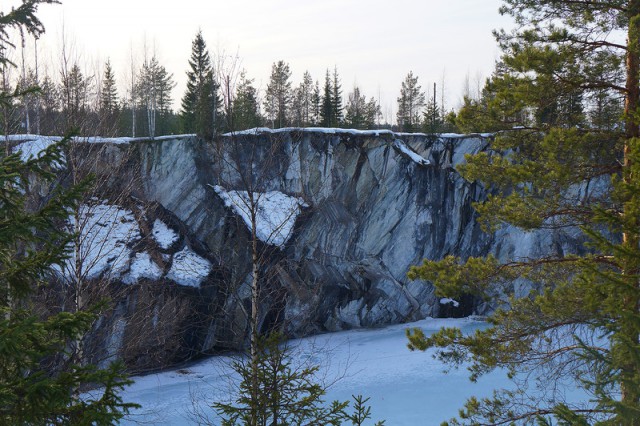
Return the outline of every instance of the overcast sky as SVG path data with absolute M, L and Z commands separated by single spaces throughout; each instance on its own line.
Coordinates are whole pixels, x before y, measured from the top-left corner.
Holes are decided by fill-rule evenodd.
M 63 5 L 42 5 L 39 13 L 48 31 L 40 43 L 41 55 L 58 64 L 63 31 L 81 66 L 97 69 L 109 57 L 121 85 L 129 65 L 132 48 L 137 61 L 141 61 L 145 39 L 148 51 L 155 51 L 161 62 L 173 74 L 178 85 L 174 92 L 174 108 L 178 108 L 185 85 L 185 75 L 193 38 L 200 28 L 212 55 L 223 53 L 240 58 L 241 65 L 259 88 L 266 87 L 272 63 L 282 59 L 290 64 L 294 85 L 300 81 L 305 70 L 322 83 L 326 69 L 336 66 L 341 78 L 345 97 L 356 82 L 366 96 L 380 98 L 384 114 L 393 114 L 401 83 L 410 69 L 418 77 L 423 89 L 431 92 L 434 81 L 440 86 L 444 73 L 447 104 L 450 108 L 458 106 L 467 74 L 474 89 L 478 80 L 490 74 L 500 53 L 490 31 L 509 25 L 509 19 L 498 15 L 499 0 L 227 0 L 184 0 L 180 1 L 138 0 L 63 0 Z

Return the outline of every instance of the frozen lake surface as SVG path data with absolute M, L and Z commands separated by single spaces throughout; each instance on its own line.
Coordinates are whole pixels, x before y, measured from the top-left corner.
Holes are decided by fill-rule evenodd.
M 455 370 L 445 373 L 446 366 L 433 358 L 433 352 L 412 352 L 407 349 L 406 328 L 419 327 L 429 334 L 444 326 L 457 326 L 468 332 L 485 325 L 481 321 L 470 319 L 427 319 L 416 323 L 396 325 L 374 330 L 355 330 L 322 335 L 290 342 L 295 363 L 308 363 L 321 366 L 319 379 L 328 385 L 326 401 L 351 399 L 352 394 L 368 397 L 372 410 L 372 420 L 386 420 L 386 425 L 434 425 L 455 416 L 469 396 L 490 396 L 494 388 L 509 387 L 511 383 L 503 372 L 495 372 L 483 377 L 476 383 L 469 382 L 467 369 Z M 194 413 L 208 417 L 213 425 L 219 423 L 214 411 L 209 407 L 212 402 L 223 400 L 232 394 L 237 378 L 230 368 L 231 357 L 221 356 L 210 358 L 181 369 L 134 378 L 136 382 L 123 393 L 124 401 L 138 403 L 143 407 L 135 412 L 122 424 L 186 425 L 199 423 Z

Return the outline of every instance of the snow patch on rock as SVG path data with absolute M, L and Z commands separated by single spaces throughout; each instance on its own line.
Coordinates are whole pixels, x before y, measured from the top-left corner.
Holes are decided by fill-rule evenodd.
M 69 219 L 70 231 L 78 235 L 76 242 L 69 247 L 70 256 L 63 268 L 62 275 L 69 279 L 79 274 L 83 277 L 90 279 L 94 279 L 106 272 L 110 273 L 111 278 L 117 278 L 128 269 L 131 253 L 130 245 L 141 237 L 138 224 L 132 212 L 119 206 L 103 203 L 90 205 L 84 204 L 79 207 L 76 215 L 72 215 Z M 80 270 L 76 270 L 76 265 L 80 265 Z
M 393 143 L 396 148 L 402 153 L 411 159 L 411 160 L 420 165 L 426 166 L 431 164 L 429 160 L 428 160 L 416 153 L 412 150 L 400 139 L 396 139 Z
M 307 206 L 302 198 L 289 196 L 278 191 L 271 191 L 263 193 L 253 193 L 253 200 L 256 210 L 256 235 L 262 242 L 283 248 L 292 234 L 296 219 L 301 212 L 301 208 Z M 252 230 L 251 215 L 251 200 L 247 191 L 226 191 L 223 187 L 216 185 L 214 189 L 224 202 L 226 206 L 232 208 L 236 214 L 242 218 L 249 230 Z
M 151 280 L 156 280 L 160 279 L 162 275 L 162 271 L 158 265 L 153 261 L 147 252 L 136 253 L 134 260 L 131 264 L 129 272 L 123 277 L 122 281 L 126 284 L 133 284 L 143 277 Z
M 152 234 L 155 240 L 161 248 L 166 250 L 177 241 L 179 237 L 177 233 L 172 229 L 168 227 L 165 223 L 158 219 L 156 219 L 153 225 Z
M 194 252 L 189 247 L 185 247 L 182 251 L 178 252 L 174 255 L 172 265 L 167 275 L 167 278 L 183 286 L 199 287 L 202 282 L 209 274 L 212 268 L 212 264 L 208 260 L 201 257 Z
M 458 308 L 459 306 L 459 302 L 453 299 L 449 298 L 441 298 L 439 302 L 443 305 L 451 304 L 454 306 L 452 307 Z
M 29 140 L 22 143 L 14 148 L 14 152 L 20 152 L 21 160 L 25 162 L 33 158 L 38 158 L 42 155 L 43 151 L 47 149 L 51 145 L 55 143 L 60 140 L 60 138 L 54 137 L 48 137 L 38 136 L 33 139 Z

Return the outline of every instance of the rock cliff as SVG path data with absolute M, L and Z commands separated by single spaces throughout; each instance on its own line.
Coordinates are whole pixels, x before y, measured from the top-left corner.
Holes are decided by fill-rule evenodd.
M 212 144 L 190 136 L 165 137 L 154 140 L 99 140 L 74 142 L 68 154 L 67 169 L 94 173 L 101 189 L 85 205 L 85 223 L 118 233 L 111 252 L 103 248 L 95 256 L 105 258 L 101 267 L 84 276 L 87 282 L 109 296 L 112 304 L 97 323 L 89 341 L 95 362 L 121 357 L 135 370 L 155 368 L 203 353 L 242 346 L 246 340 L 251 276 L 251 206 L 255 207 L 258 242 L 262 259 L 262 323 L 265 330 L 276 324 L 284 326 L 290 335 L 297 336 L 356 327 L 371 327 L 435 316 L 458 316 L 485 312 L 491 308 L 469 297 L 457 302 L 438 298 L 430 284 L 406 279 L 407 269 L 425 258 L 438 259 L 450 253 L 464 257 L 494 252 L 501 260 L 568 249 L 579 236 L 556 233 L 529 233 L 507 228 L 494 235 L 482 233 L 471 204 L 487 195 L 481 184 L 465 182 L 453 168 L 464 160 L 464 155 L 486 149 L 489 135 L 430 135 L 321 129 L 256 130 L 225 135 Z M 87 232 L 81 235 L 93 235 L 85 250 L 96 253 L 94 234 Z M 131 223 L 127 231 L 116 231 L 118 223 Z M 29 139 L 17 148 L 27 152 Z

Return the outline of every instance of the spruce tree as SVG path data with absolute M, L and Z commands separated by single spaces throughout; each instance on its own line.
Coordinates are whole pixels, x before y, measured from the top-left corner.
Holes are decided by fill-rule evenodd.
M 334 123 L 334 119 L 335 115 L 333 108 L 334 108 L 334 104 L 332 100 L 333 91 L 332 86 L 332 82 L 330 77 L 329 70 L 327 69 L 325 78 L 325 82 L 323 92 L 321 108 L 320 113 L 320 123 L 322 127 L 332 127 Z
M 259 112 L 259 106 L 257 96 L 257 91 L 253 85 L 253 80 L 246 77 L 246 72 L 243 70 L 240 75 L 240 79 L 233 104 L 232 113 L 231 130 L 242 130 L 261 126 L 261 118 Z
M 118 106 L 118 98 L 115 77 L 112 70 L 109 59 L 105 64 L 105 69 L 102 84 L 99 102 L 101 125 L 101 133 L 105 136 L 111 136 L 116 130 Z
M 81 132 L 87 124 L 86 118 L 88 103 L 88 98 L 92 83 L 90 79 L 85 76 L 77 63 L 71 67 L 68 73 L 63 74 L 60 91 L 63 97 L 63 111 L 65 118 L 65 124 L 68 129 L 74 129 Z
M 497 259 L 493 257 L 447 258 L 438 261 L 428 260 L 411 270 L 410 276 L 434 282 L 438 296 L 457 297 L 468 293 L 495 303 L 496 310 L 489 319 L 490 327 L 465 336 L 456 328 L 445 329 L 428 338 L 418 329 L 409 333 L 411 349 L 441 348 L 439 356 L 455 365 L 468 361 L 473 378 L 501 366 L 517 377 L 518 372 L 533 380 L 541 389 L 529 394 L 525 381 L 513 390 L 497 392 L 492 398 L 470 400 L 454 424 L 610 424 L 632 426 L 640 425 L 640 155 L 640 119 L 637 113 L 640 89 L 640 1 L 597 2 L 505 0 L 500 12 L 513 16 L 517 24 L 515 31 L 496 33 L 503 52 L 502 63 L 485 87 L 483 106 L 475 111 L 500 127 L 519 122 L 529 126 L 497 134 L 490 147 L 491 151 L 468 156 L 466 164 L 458 169 L 467 180 L 479 180 L 492 189 L 492 195 L 475 206 L 485 227 L 492 231 L 507 224 L 531 232 L 561 232 L 572 236 L 580 247 L 571 251 L 558 246 L 542 257 Z M 586 102 L 604 91 L 608 96 L 624 98 L 624 113 L 614 126 L 581 125 Z M 574 404 L 563 399 L 566 382 L 584 391 L 585 399 Z M 524 279 L 530 284 L 531 293 L 516 299 L 512 288 Z M 620 33 L 626 34 L 627 43 L 620 43 Z M 504 306 L 505 294 L 512 296 Z
M 86 311 L 51 313 L 43 317 L 42 312 L 34 312 L 30 297 L 37 288 L 46 287 L 53 278 L 55 267 L 60 267 L 67 255 L 65 250 L 72 236 L 60 231 L 62 221 L 67 219 L 69 209 L 76 203 L 85 187 L 81 186 L 68 191 L 54 190 L 40 207 L 34 210 L 28 208 L 29 181 L 52 185 L 57 179 L 51 168 L 64 163 L 61 144 L 52 145 L 38 158 L 23 162 L 19 154 L 6 156 L 0 159 L 0 263 L 0 408 L 0 424 L 112 424 L 123 416 L 134 405 L 123 403 L 117 393 L 130 382 L 124 378 L 121 367 L 115 363 L 103 371 L 91 366 L 75 365 L 71 359 L 71 344 L 89 330 L 96 319 L 95 313 Z M 78 391 L 85 385 L 103 386 L 104 392 L 99 396 L 77 398 Z M 53 358 L 62 361 L 52 365 Z
M 67 219 L 69 210 L 78 201 L 85 185 L 62 191 L 56 184 L 57 180 L 54 170 L 65 162 L 62 153 L 63 142 L 49 146 L 38 158 L 23 161 L 18 154 L 0 155 L 0 424 L 14 425 L 33 424 L 114 424 L 133 406 L 123 403 L 117 393 L 128 383 L 117 364 L 105 370 L 98 370 L 91 366 L 72 365 L 69 350 L 70 344 L 91 328 L 96 314 L 89 312 L 68 313 L 50 313 L 34 312 L 31 297 L 35 290 L 48 285 L 56 266 L 60 267 L 66 257 L 66 248 L 71 236 L 62 231 L 60 225 Z M 16 27 L 38 36 L 45 30 L 35 14 L 38 5 L 49 1 L 24 1 L 21 6 L 5 14 L 0 14 L 0 66 L 11 66 L 6 57 L 8 30 Z M 42 202 L 34 203 L 29 197 L 32 182 L 38 182 L 42 188 L 55 188 L 42 196 Z M 103 386 L 103 391 L 98 397 L 89 395 L 78 398 L 78 390 L 87 385 Z M 0 108 L 13 100 L 16 94 L 0 90 Z M 61 360 L 52 369 L 50 360 Z
M 319 83 L 316 79 L 315 85 L 313 87 L 311 102 L 311 123 L 316 126 L 321 124 L 321 100 L 320 92 Z
M 337 71 L 337 67 L 334 68 L 332 83 L 331 89 L 332 89 L 331 95 L 332 113 L 331 123 L 331 127 L 338 127 L 341 125 L 343 118 L 342 93 L 340 81 L 339 76 Z
M 183 133 L 196 133 L 199 137 L 211 138 L 222 129 L 222 102 L 219 92 L 219 85 L 215 79 L 210 57 L 201 31 L 198 31 L 192 45 L 192 50 L 189 62 L 190 69 L 187 73 L 187 88 L 182 100 L 180 113 Z
M 437 104 L 436 91 L 436 84 L 434 83 L 433 95 L 427 105 L 424 113 L 423 128 L 426 133 L 438 133 L 442 132 L 444 125 L 444 120 L 443 120 L 440 106 Z

